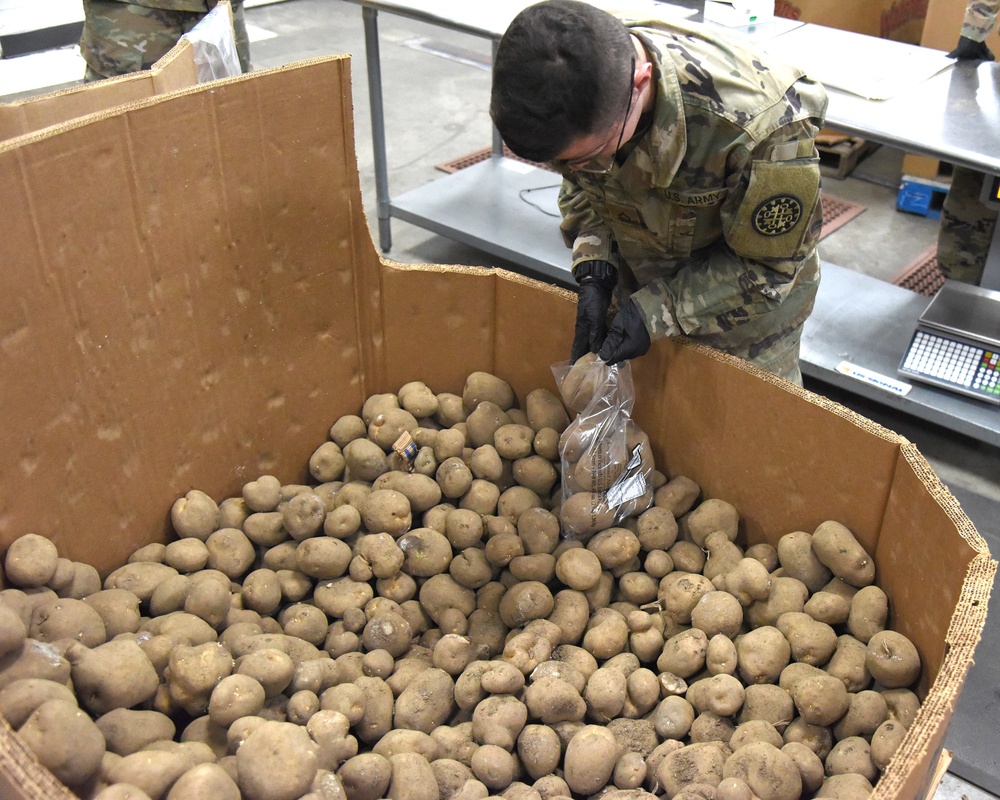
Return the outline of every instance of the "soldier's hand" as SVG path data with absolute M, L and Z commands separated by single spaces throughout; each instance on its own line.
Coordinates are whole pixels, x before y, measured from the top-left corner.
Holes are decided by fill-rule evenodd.
M 993 53 L 984 42 L 977 42 L 964 36 L 960 36 L 957 47 L 951 52 L 947 54 L 949 58 L 954 58 L 960 60 L 993 61 L 994 57 Z
M 616 315 L 599 352 L 599 358 L 609 364 L 614 364 L 644 355 L 651 346 L 650 336 L 638 307 L 633 301 L 629 301 Z
M 574 338 L 571 353 L 571 360 L 574 364 L 578 359 L 587 353 L 599 350 L 606 337 L 606 319 L 612 295 L 611 291 L 594 282 L 586 282 L 580 285 Z
M 608 262 L 596 261 L 584 263 L 576 268 L 575 277 L 580 283 L 575 331 L 571 352 L 571 362 L 575 363 L 581 357 L 589 352 L 597 352 L 603 344 L 607 331 L 606 320 L 614 286 L 617 281 L 617 270 Z

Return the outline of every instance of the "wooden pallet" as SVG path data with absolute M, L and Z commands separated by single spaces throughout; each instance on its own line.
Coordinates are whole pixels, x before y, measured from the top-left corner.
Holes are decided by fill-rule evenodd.
M 859 137 L 843 135 L 822 136 L 817 137 L 816 145 L 820 158 L 820 166 L 822 174 L 842 179 L 850 175 L 859 162 L 876 147 L 874 143 Z

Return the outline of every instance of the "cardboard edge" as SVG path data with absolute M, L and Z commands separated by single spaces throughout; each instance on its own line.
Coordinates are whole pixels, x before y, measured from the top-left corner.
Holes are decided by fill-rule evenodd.
M 96 82 L 80 84 L 26 98 L 7 104 L 0 104 L 0 141 L 25 135 L 69 122 L 71 118 L 105 110 L 197 84 L 198 76 L 194 45 L 187 39 L 181 39 L 148 70 L 112 77 Z M 234 20 L 230 0 L 220 0 L 219 5 L 225 7 L 231 26 Z
M 53 111 L 46 111 L 49 106 L 71 103 L 78 97 L 90 97 L 93 101 L 89 113 L 107 103 L 96 98 L 123 92 L 133 94 L 123 102 L 133 102 L 149 92 L 143 85 L 150 81 L 149 73 L 134 73 L 110 78 L 98 83 L 80 84 L 0 105 L 0 144 L 64 122 L 62 119 L 46 123 L 36 122 L 36 118 L 43 118 L 47 114 L 52 115 Z M 114 101 L 118 104 L 123 101 Z
M 980 640 L 985 623 L 988 603 L 997 570 L 997 562 L 984 553 L 978 553 L 973 559 L 966 574 L 959 602 L 954 611 L 951 625 L 945 639 L 947 650 L 944 660 L 926 696 L 922 700 L 920 711 L 876 786 L 870 800 L 891 800 L 901 797 L 924 797 L 929 786 L 935 762 L 932 754 L 941 754 L 945 737 L 962 687 L 973 662 L 974 651 Z
M 0 715 L 0 760 L 4 768 L 0 772 L 0 797 L 10 797 L 41 798 L 41 800 L 77 800 L 77 796 L 56 779 L 54 775 L 44 766 L 18 736 L 4 718 Z
M 120 115 L 130 110 L 144 107 L 186 94 L 200 92 L 206 84 L 198 84 L 172 90 L 162 94 L 149 96 L 82 115 L 75 118 L 4 140 L 0 142 L 0 153 L 19 148 L 36 141 L 43 140 L 55 134 L 90 124 L 97 120 Z M 316 63 L 334 60 L 351 60 L 350 54 L 333 54 L 306 59 L 241 75 L 211 81 L 212 86 L 220 86 L 235 82 L 255 79 L 259 77 L 296 69 Z M 352 128 L 350 141 L 354 141 Z M 126 80 L 134 76 L 122 76 Z M 76 87 L 67 91 L 79 90 Z
M 194 47 L 188 39 L 182 39 L 177 45 L 152 66 L 149 77 L 151 86 L 152 97 L 188 87 L 198 83 L 198 72 L 194 57 Z
M 930 797 L 940 761 L 944 754 L 944 741 L 962 687 L 973 662 L 974 651 L 981 639 L 998 564 L 992 557 L 987 544 L 953 495 L 941 481 L 915 445 L 905 440 L 900 452 L 900 468 L 904 465 L 916 476 L 934 501 L 940 506 L 958 533 L 973 551 L 944 640 L 945 654 L 938 671 L 921 701 L 921 708 L 903 741 L 884 771 L 872 795 L 872 800 L 887 800 L 900 797 Z

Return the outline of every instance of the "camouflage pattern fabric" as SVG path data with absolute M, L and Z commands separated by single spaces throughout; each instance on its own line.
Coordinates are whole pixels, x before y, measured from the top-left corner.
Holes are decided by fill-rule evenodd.
M 983 173 L 955 165 L 951 185 L 943 204 L 938 237 L 937 254 L 938 266 L 945 277 L 976 285 L 981 281 L 999 212 L 986 206 L 979 199 L 985 177 Z
M 1000 0 L 973 0 L 968 4 L 962 30 L 961 35 L 973 41 L 980 42 L 984 41 L 995 25 L 997 16 L 1000 11 Z
M 87 64 L 85 80 L 95 80 L 145 70 L 162 57 L 216 5 L 216 0 L 138 0 L 134 3 L 115 0 L 84 0 L 85 21 L 80 43 L 81 52 Z M 249 44 L 242 2 L 233 2 L 234 29 L 241 68 L 245 72 L 250 69 Z
M 652 123 L 623 162 L 605 174 L 566 172 L 560 194 L 563 238 L 573 249 L 573 265 L 600 258 L 618 266 L 617 303 L 634 300 L 642 311 L 652 338 L 683 334 L 800 383 L 798 350 L 801 328 L 812 309 L 819 279 L 819 258 L 816 249 L 822 223 L 819 162 L 814 140 L 826 114 L 826 91 L 799 71 L 719 39 L 698 25 L 635 21 L 626 23 L 655 63 L 657 90 Z

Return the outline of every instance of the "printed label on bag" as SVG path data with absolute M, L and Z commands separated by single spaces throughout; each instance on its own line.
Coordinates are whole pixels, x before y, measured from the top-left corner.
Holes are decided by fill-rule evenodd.
M 607 502 L 610 507 L 616 508 L 630 501 L 640 497 L 646 492 L 647 482 L 645 477 L 641 470 L 641 445 L 637 445 L 633 450 L 629 460 L 622 475 L 612 484 L 607 493 Z

